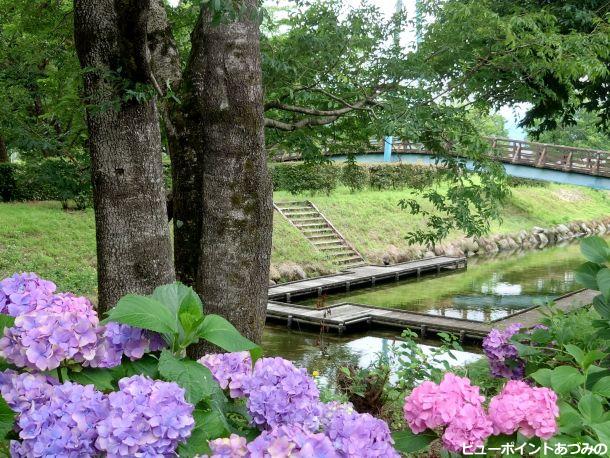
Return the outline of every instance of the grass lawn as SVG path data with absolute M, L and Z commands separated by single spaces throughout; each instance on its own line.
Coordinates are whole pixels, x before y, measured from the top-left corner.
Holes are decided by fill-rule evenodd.
M 96 297 L 96 267 L 93 210 L 65 212 L 57 202 L 0 204 L 0 279 L 18 271 L 33 271 L 56 282 L 60 290 Z M 365 254 L 384 249 L 391 245 L 406 247 L 405 233 L 423 224 L 423 220 L 399 209 L 397 205 L 398 200 L 409 195 L 409 191 L 368 191 L 352 194 L 345 188 L 340 188 L 330 196 L 293 196 L 281 191 L 274 195 L 276 201 L 304 199 L 311 199 L 343 234 Z M 520 187 L 513 190 L 513 194 L 503 210 L 504 220 L 502 224 L 494 224 L 494 232 L 509 233 L 539 225 L 546 226 L 574 220 L 593 220 L 610 215 L 610 192 L 564 185 L 550 185 L 546 187 Z M 304 267 L 331 269 L 332 265 L 304 239 L 298 231 L 276 213 L 274 218 L 272 263 L 293 261 Z

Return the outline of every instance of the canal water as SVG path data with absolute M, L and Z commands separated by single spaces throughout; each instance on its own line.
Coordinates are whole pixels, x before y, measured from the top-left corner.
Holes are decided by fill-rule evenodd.
M 584 262 L 577 242 L 539 250 L 505 253 L 492 257 L 477 257 L 469 259 L 466 271 L 387 284 L 300 302 L 306 305 L 327 305 L 344 302 L 358 303 L 482 321 L 494 320 L 547 301 L 580 288 L 574 278 L 574 270 Z M 397 344 L 398 332 L 368 332 L 343 336 L 300 330 L 289 330 L 281 326 L 267 326 L 263 343 L 267 355 L 288 357 L 299 365 L 332 378 L 332 372 L 338 367 L 350 364 L 368 365 Z M 478 358 L 477 348 L 466 348 L 467 352 L 455 354 L 459 365 Z M 423 342 L 425 350 L 436 345 L 436 341 Z

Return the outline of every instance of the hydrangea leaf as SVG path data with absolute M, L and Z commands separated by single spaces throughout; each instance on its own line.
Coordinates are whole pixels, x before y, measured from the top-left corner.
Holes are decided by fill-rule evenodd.
M 178 334 L 178 330 L 176 318 L 167 306 L 157 300 L 148 297 L 136 295 L 127 295 L 120 299 L 116 306 L 108 312 L 108 317 L 101 323 L 106 323 L 112 321 L 130 325 L 136 327 L 153 331 L 165 334 Z
M 178 317 L 181 324 L 187 333 L 189 333 L 193 331 L 200 325 L 204 318 L 203 313 L 203 309 L 201 301 L 195 292 L 191 289 L 190 293 L 185 296 L 179 306 Z
M 607 262 L 610 254 L 610 250 L 606 242 L 603 238 L 596 236 L 585 238 L 581 243 L 581 251 L 583 255 L 588 261 L 599 264 L 603 264 Z
M 578 402 L 578 409 L 588 424 L 592 424 L 598 422 L 603 418 L 604 408 L 599 398 L 594 394 L 590 392 L 586 392 Z
M 72 381 L 77 382 L 82 385 L 94 385 L 96 389 L 106 392 L 115 390 L 115 386 L 113 384 L 114 378 L 111 372 L 106 369 L 85 368 L 79 372 L 70 372 L 69 377 Z
M 553 369 L 551 376 L 551 387 L 557 392 L 562 394 L 567 393 L 580 386 L 584 381 L 584 377 L 578 369 L 570 366 L 560 366 Z
M 13 430 L 15 421 L 15 412 L 12 411 L 4 399 L 0 396 L 0 439 L 5 438 L 8 433 Z
M 600 291 L 603 295 L 606 300 L 610 300 L 610 269 L 604 268 L 599 271 L 596 276 L 597 283 Z
M 601 269 L 600 265 L 592 262 L 587 262 L 576 269 L 575 274 L 575 278 L 578 283 L 585 287 L 590 289 L 597 290 L 598 288 L 596 277 L 597 273 Z
M 395 442 L 394 447 L 399 451 L 403 453 L 413 453 L 422 450 L 426 447 L 433 441 L 439 437 L 435 434 L 431 433 L 419 434 L 415 434 L 408 429 L 392 433 L 392 437 Z
M 575 434 L 581 431 L 583 426 L 583 419 L 576 409 L 566 402 L 561 400 L 559 404 L 560 412 L 559 423 L 560 431 L 565 434 Z
M 145 375 L 152 379 L 158 378 L 158 360 L 151 355 L 144 355 L 143 358 L 132 361 L 128 359 L 124 360 L 121 365 L 115 367 L 110 369 L 115 380 L 118 380 L 125 377 L 130 377 L 134 375 Z
M 610 376 L 605 376 L 596 381 L 593 386 L 592 389 L 593 392 L 610 399 Z
M 176 316 L 177 316 L 181 305 L 186 297 L 192 296 L 192 300 L 197 301 L 202 309 L 203 305 L 199 297 L 192 288 L 178 282 L 172 284 L 164 285 L 157 287 L 152 293 L 151 297 L 165 305 L 173 311 Z
M 600 316 L 606 320 L 610 319 L 610 305 L 604 298 L 604 296 L 600 294 L 593 299 L 592 303 L 594 308 Z M 606 323 L 604 320 L 602 329 L 606 328 Z
M 207 454 L 212 454 L 207 441 L 220 437 L 228 436 L 230 432 L 223 414 L 217 409 L 203 408 L 199 406 L 193 411 L 193 416 L 195 420 L 195 427 L 186 443 L 181 444 L 178 448 L 178 453 L 181 458 L 190 458 Z
M 4 331 L 5 328 L 9 327 L 9 328 L 13 326 L 16 318 L 9 315 L 4 314 L 0 314 L 0 335 L 3 335 Z
M 195 405 L 205 397 L 211 396 L 214 392 L 220 389 L 218 385 L 214 380 L 210 370 L 201 364 L 191 360 L 182 360 L 177 358 L 169 351 L 163 350 L 159 359 L 159 373 L 164 380 L 178 383 L 181 387 L 185 389 L 187 402 Z
M 552 370 L 546 368 L 542 368 L 531 374 L 530 377 L 534 380 L 540 385 L 544 387 L 551 387 L 551 380 Z
M 208 314 L 205 318 L 198 332 L 198 336 L 217 346 L 229 352 L 246 351 L 250 351 L 253 362 L 262 355 L 262 349 L 254 343 L 242 336 L 232 324 L 224 318 L 218 315 L 212 314 Z

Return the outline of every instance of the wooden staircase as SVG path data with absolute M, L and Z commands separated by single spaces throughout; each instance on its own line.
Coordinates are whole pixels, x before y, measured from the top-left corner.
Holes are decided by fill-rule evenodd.
M 317 208 L 311 201 L 291 201 L 289 202 L 274 202 L 274 208 L 305 236 L 313 245 L 336 264 L 347 268 L 365 265 L 365 261 L 361 254 L 346 240 L 332 224 Z

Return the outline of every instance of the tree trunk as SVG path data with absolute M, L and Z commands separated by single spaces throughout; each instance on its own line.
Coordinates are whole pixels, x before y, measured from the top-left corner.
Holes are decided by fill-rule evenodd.
M 9 162 L 9 158 L 8 151 L 6 144 L 3 137 L 0 134 L 0 163 L 5 163 Z
M 250 16 L 256 9 L 257 0 L 244 0 L 248 13 L 233 21 L 212 22 L 210 13 L 204 6 L 192 36 L 192 47 L 188 78 L 201 118 L 202 148 L 197 155 L 198 166 L 201 171 L 201 236 L 196 288 L 204 301 L 206 313 L 217 313 L 231 321 L 241 333 L 252 340 L 260 342 L 265 321 L 272 232 L 272 190 L 264 146 L 263 95 L 260 56 L 258 22 Z
M 75 38 L 78 56 L 82 67 L 90 70 L 84 76 L 91 157 L 96 230 L 98 269 L 98 308 L 101 313 L 114 306 L 119 298 L 128 293 L 150 293 L 156 286 L 174 281 L 170 235 L 166 215 L 161 156 L 161 139 L 156 101 L 151 96 L 141 101 L 125 98 L 125 87 L 137 91 L 136 83 L 150 83 L 150 53 L 147 47 L 147 23 L 149 16 L 150 0 L 75 0 Z

